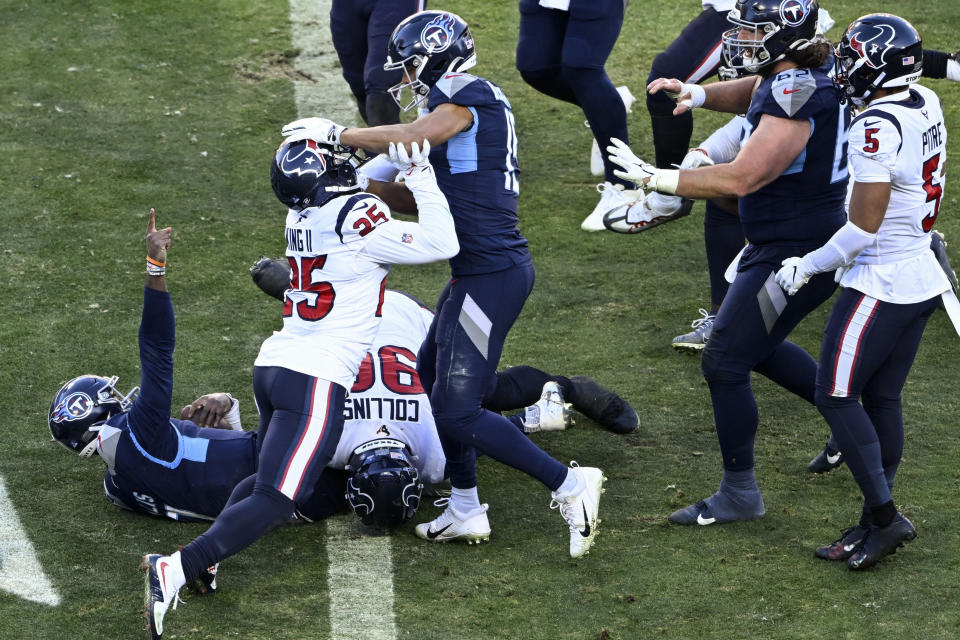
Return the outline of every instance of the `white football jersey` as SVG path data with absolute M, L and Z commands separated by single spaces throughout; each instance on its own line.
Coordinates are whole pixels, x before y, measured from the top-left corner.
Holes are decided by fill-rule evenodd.
M 342 469 L 347 465 L 354 450 L 365 442 L 381 438 L 390 438 L 407 444 L 413 462 L 420 472 L 422 481 L 435 484 L 443 481 L 446 460 L 441 447 L 429 401 L 416 373 L 416 357 L 433 318 L 432 312 L 404 294 L 386 290 L 382 304 L 383 317 L 370 350 L 366 355 L 345 404 L 345 421 L 342 435 L 329 466 Z
M 930 232 L 938 215 L 943 193 L 947 134 L 939 98 L 931 89 L 912 84 L 908 90 L 870 103 L 852 122 L 849 139 L 849 161 L 853 183 L 890 182 L 891 188 L 890 201 L 875 242 L 857 257 L 841 283 L 884 301 L 895 303 L 910 303 L 926 300 L 948 289 L 950 285 L 930 249 Z
M 392 219 L 387 205 L 375 195 L 364 192 L 338 196 L 317 207 L 288 212 L 286 220 L 287 255 L 291 270 L 291 286 L 284 293 L 283 329 L 265 339 L 254 366 L 278 366 L 333 382 L 349 390 L 378 329 L 388 264 L 418 264 L 452 257 L 459 249 L 452 217 L 446 200 L 437 187 L 431 167 L 407 174 L 406 181 L 418 205 L 420 224 Z

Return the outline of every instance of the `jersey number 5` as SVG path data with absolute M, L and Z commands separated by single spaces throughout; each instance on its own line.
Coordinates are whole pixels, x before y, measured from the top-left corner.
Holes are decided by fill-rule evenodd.
M 923 177 L 924 181 L 922 186 L 927 195 L 926 202 L 935 202 L 932 214 L 923 218 L 921 225 L 925 232 L 929 232 L 932 228 L 938 215 L 942 194 L 942 186 L 935 179 L 934 174 L 939 166 L 940 158 L 940 154 L 938 153 L 928 159 L 923 163 Z
M 305 321 L 318 321 L 327 315 L 334 306 L 335 292 L 330 282 L 312 282 L 312 271 L 322 269 L 327 259 L 327 255 L 298 259 L 294 257 L 288 258 L 291 270 L 291 289 L 316 294 L 312 302 L 309 298 L 298 302 L 294 305 L 288 296 L 290 291 L 285 295 L 283 311 L 283 317 L 291 317 L 295 308 L 298 316 Z

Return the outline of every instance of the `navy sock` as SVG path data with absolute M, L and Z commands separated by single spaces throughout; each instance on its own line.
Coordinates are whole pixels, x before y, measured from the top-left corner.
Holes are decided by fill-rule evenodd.
M 816 406 L 830 426 L 834 437 L 855 480 L 863 493 L 866 507 L 872 509 L 892 500 L 881 456 L 881 447 L 875 428 L 858 399 L 834 397 L 818 391 L 816 398 Z
M 872 519 L 874 526 L 883 527 L 889 526 L 897 514 L 897 510 L 892 499 L 887 502 L 872 509 L 871 512 Z
M 565 399 L 569 399 L 572 387 L 567 377 L 553 376 L 541 370 L 528 366 L 517 366 L 498 372 L 495 378 L 493 388 L 489 390 L 483 401 L 483 407 L 492 411 L 503 411 L 519 409 L 536 403 L 540 398 L 544 384 L 550 381 L 557 382 Z
M 182 564 L 187 583 L 197 577 L 203 570 L 251 545 L 273 527 L 290 519 L 294 509 L 294 502 L 270 486 L 263 487 L 257 486 L 249 496 L 224 509 L 213 524 L 208 530 L 182 549 L 181 554 Z

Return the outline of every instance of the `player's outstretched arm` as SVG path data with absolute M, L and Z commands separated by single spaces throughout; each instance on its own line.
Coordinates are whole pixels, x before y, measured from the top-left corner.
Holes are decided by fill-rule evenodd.
M 473 115 L 469 108 L 449 103 L 438 105 L 435 110 L 411 123 L 406 123 L 365 128 L 346 128 L 324 118 L 306 118 L 292 122 L 284 126 L 281 131 L 282 135 L 290 139 L 297 136 L 360 148 L 381 153 L 386 153 L 391 142 L 409 147 L 413 142 L 420 143 L 426 139 L 434 146 L 438 146 L 472 125 Z
M 751 98 L 759 79 L 754 77 L 748 77 L 730 81 L 713 83 L 703 86 L 685 83 L 675 78 L 656 78 L 647 87 L 648 93 L 653 94 L 664 91 L 678 103 L 672 115 L 680 115 L 698 107 L 702 107 L 715 111 L 734 113 L 745 113 L 749 106 Z
M 166 256 L 171 242 L 172 227 L 168 227 L 157 230 L 155 220 L 155 211 L 152 207 L 149 212 L 146 240 L 147 258 L 147 272 L 146 287 L 161 291 L 168 291 L 165 278 Z

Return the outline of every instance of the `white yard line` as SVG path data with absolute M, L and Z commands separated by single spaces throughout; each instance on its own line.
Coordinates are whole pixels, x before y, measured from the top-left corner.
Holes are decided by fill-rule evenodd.
M 2 477 L 0 477 L 0 591 L 6 591 L 31 601 L 52 606 L 60 605 L 60 597 L 46 576 L 9 497 Z
M 330 636 L 339 640 L 395 640 L 398 634 L 394 616 L 393 569 L 390 536 L 374 536 L 360 530 L 361 525 L 355 517 L 333 517 L 325 522 L 327 530 L 328 585 Z M 298 117 L 321 115 L 347 126 L 356 125 L 359 119 L 355 100 L 341 74 L 329 29 L 329 15 L 331 0 L 290 0 L 292 44 L 301 50 L 295 60 L 295 68 L 312 80 L 295 81 L 295 97 Z

